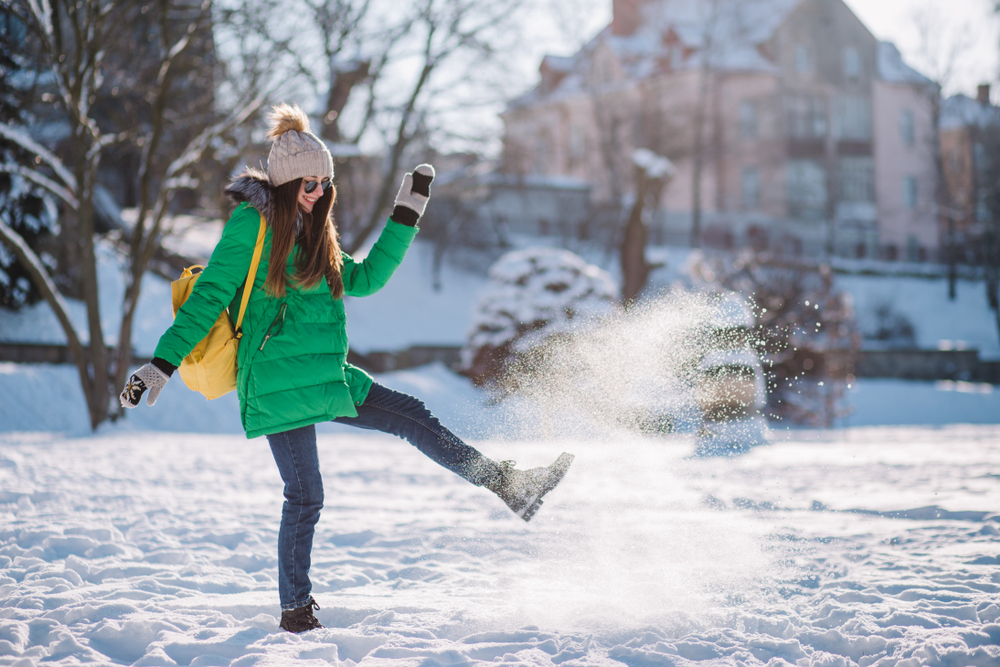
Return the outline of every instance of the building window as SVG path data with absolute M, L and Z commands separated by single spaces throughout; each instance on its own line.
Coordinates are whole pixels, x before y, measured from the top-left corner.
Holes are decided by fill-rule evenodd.
M 575 125 L 570 127 L 569 138 L 569 154 L 571 162 L 575 164 L 583 161 L 586 153 L 586 142 L 583 128 L 579 126 Z
M 857 48 L 852 46 L 844 47 L 843 54 L 843 63 L 844 75 L 848 80 L 855 81 L 859 79 L 861 72 L 861 61 L 860 54 Z
M 917 207 L 918 199 L 918 186 L 917 177 L 910 175 L 904 176 L 903 191 L 903 202 L 905 207 L 909 209 L 914 209 Z
M 740 132 L 741 138 L 752 139 L 757 137 L 758 130 L 757 123 L 757 107 L 755 103 L 750 101 L 744 101 L 740 103 L 739 112 Z
M 900 116 L 900 132 L 903 143 L 907 146 L 913 146 L 915 142 L 915 131 L 914 116 L 912 110 L 902 110 Z
M 759 172 L 756 167 L 744 167 L 742 175 L 742 186 L 743 206 L 747 209 L 754 209 L 760 206 L 760 183 Z
M 550 134 L 546 128 L 538 132 L 536 144 L 533 168 L 533 173 L 542 174 L 548 173 L 549 160 L 551 155 L 552 145 Z
M 907 260 L 911 262 L 916 262 L 921 260 L 921 256 L 922 254 L 920 245 L 916 236 L 910 235 L 907 240 Z
M 795 45 L 795 49 L 794 53 L 795 57 L 795 69 L 798 74 L 808 74 L 812 73 L 812 61 L 807 45 L 799 43 Z
M 840 157 L 838 163 L 838 200 L 846 202 L 875 202 L 874 170 L 874 159 L 869 157 Z
M 800 139 L 824 138 L 827 134 L 827 121 L 826 110 L 823 98 L 810 95 L 792 95 L 786 98 L 786 130 L 789 137 Z
M 846 96 L 838 98 L 835 102 L 834 117 L 835 135 L 839 140 L 858 141 L 870 141 L 872 136 L 872 122 L 870 101 L 867 97 L 859 96 Z
M 826 178 L 826 171 L 822 165 L 814 161 L 808 160 L 789 160 L 786 164 L 788 176 L 788 195 L 790 214 L 795 217 L 812 218 L 821 218 L 825 215 L 828 197 Z

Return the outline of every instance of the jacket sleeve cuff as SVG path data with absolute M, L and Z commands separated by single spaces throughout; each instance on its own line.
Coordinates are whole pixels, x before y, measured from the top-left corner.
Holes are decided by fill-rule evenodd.
M 169 378 L 177 367 L 164 359 L 155 356 L 150 363 L 164 373 Z
M 418 212 L 406 206 L 396 205 L 393 210 L 390 216 L 390 219 L 398 223 L 406 225 L 411 227 L 415 227 L 418 221 L 420 216 Z

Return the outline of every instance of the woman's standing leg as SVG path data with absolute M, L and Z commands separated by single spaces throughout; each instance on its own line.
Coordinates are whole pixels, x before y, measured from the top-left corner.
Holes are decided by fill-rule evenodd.
M 278 577 L 279 597 L 282 610 L 293 610 L 311 603 L 311 583 L 308 575 L 311 564 L 311 551 L 315 526 L 319 518 L 324 499 L 322 478 L 319 469 L 315 427 L 308 426 L 267 436 L 276 463 L 284 484 L 284 501 L 278 539 Z

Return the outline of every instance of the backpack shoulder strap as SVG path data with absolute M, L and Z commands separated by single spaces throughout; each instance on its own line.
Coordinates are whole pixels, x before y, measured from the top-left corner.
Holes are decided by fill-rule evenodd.
M 260 215 L 260 225 L 253 256 L 244 288 L 241 304 L 235 329 L 235 337 L 238 339 L 242 337 L 242 322 L 246 310 L 262 252 L 266 229 L 266 222 L 262 215 Z

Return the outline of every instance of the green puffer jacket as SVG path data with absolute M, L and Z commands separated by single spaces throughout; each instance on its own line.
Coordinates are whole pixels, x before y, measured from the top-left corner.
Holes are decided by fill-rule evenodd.
M 267 229 L 260 263 L 243 323 L 243 336 L 239 346 L 237 386 L 242 422 L 248 438 L 277 433 L 344 416 L 357 416 L 356 406 L 364 401 L 373 381 L 370 375 L 346 362 L 348 342 L 343 301 L 332 299 L 325 279 L 310 289 L 297 289 L 289 282 L 284 298 L 270 298 L 264 288 L 269 263 L 271 228 Z M 226 305 L 236 319 L 261 220 L 258 210 L 245 201 L 235 210 L 192 293 L 177 314 L 173 325 L 161 336 L 154 355 L 178 366 L 207 332 Z M 367 296 L 383 288 L 400 264 L 418 229 L 389 221 L 365 260 L 357 262 L 344 253 L 343 279 L 346 295 Z M 294 251 L 288 259 L 289 276 L 294 273 Z

